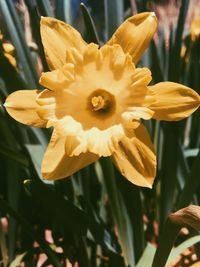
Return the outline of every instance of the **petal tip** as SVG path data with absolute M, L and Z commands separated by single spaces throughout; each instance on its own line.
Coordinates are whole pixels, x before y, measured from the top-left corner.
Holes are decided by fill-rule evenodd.
M 9 107 L 8 101 L 7 103 L 6 101 L 3 105 L 5 108 L 8 107 Z
M 154 188 L 153 187 L 151 184 L 147 184 L 146 187 L 150 189 Z
M 150 12 L 150 14 L 152 17 L 156 17 L 156 16 L 155 12 Z
M 40 24 L 44 24 L 43 23 L 46 19 L 46 17 L 42 16 L 40 18 Z
M 50 19 L 54 19 L 49 17 L 43 16 L 40 17 L 40 22 L 42 23 L 49 20 Z
M 155 13 L 156 12 L 150 12 L 149 17 L 149 22 L 150 20 L 153 24 L 153 20 L 156 24 L 155 24 L 157 27 L 157 17 Z

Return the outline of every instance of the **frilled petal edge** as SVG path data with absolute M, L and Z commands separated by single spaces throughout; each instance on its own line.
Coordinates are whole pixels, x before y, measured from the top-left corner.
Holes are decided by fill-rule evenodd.
M 140 59 L 142 55 L 149 45 L 150 42 L 157 28 L 157 19 L 154 13 L 152 12 L 145 12 L 133 16 L 127 19 L 116 31 L 108 42 L 109 45 L 118 44 L 122 47 L 125 53 L 129 53 L 132 57 L 133 62 L 136 64 Z
M 153 118 L 158 120 L 177 121 L 185 118 L 192 114 L 200 105 L 200 96 L 193 90 L 185 86 L 178 83 L 168 82 L 162 82 L 155 85 L 149 87 L 150 90 L 156 99 L 157 100 L 148 107 L 155 112 Z
M 132 183 L 136 185 L 151 188 L 153 184 L 156 173 L 156 157 L 152 142 L 147 131 L 145 127 L 141 124 L 135 131 L 135 137 L 132 138 L 124 137 L 119 144 L 118 149 L 114 152 L 112 156 L 112 160 L 123 176 L 124 176 Z
M 55 131 L 54 131 L 51 138 L 50 142 L 44 156 L 42 164 L 42 175 L 44 179 L 53 180 L 61 179 L 69 176 L 73 174 L 82 168 L 96 161 L 99 157 L 96 155 L 92 153 L 86 152 L 88 153 L 83 153 L 78 156 L 74 156 L 70 157 L 66 155 L 65 146 L 66 148 L 66 138 L 68 137 L 61 137 L 57 135 Z
M 46 127 L 47 120 L 42 120 L 38 115 L 36 111 L 38 107 L 38 104 L 36 103 L 36 99 L 38 92 L 37 90 L 20 90 L 13 93 L 8 96 L 5 103 L 4 102 L 4 106 L 11 117 L 12 117 L 19 122 L 23 123 L 24 124 L 36 127 Z

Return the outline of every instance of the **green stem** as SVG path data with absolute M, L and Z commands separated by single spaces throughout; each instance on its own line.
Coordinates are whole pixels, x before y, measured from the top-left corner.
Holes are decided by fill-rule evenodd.
M 182 226 L 180 225 L 175 224 L 168 218 L 164 226 L 163 231 L 158 244 L 158 247 L 155 254 L 153 262 L 152 267 L 165 267 L 167 260 L 172 248 L 178 234 Z
M 200 164 L 200 152 L 199 152 L 192 167 L 191 172 L 189 176 L 186 181 L 185 185 L 183 189 L 177 206 L 177 209 L 180 209 L 189 205 L 192 200 L 194 194 L 198 188 L 200 184 L 199 174 Z

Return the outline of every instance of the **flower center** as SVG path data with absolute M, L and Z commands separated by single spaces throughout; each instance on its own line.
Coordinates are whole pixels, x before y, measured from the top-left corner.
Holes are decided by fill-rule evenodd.
M 106 109 L 108 106 L 109 102 L 104 99 L 101 95 L 97 96 L 92 97 L 91 101 L 92 107 L 93 105 L 93 110 L 95 111 L 102 110 L 100 109 L 106 110 Z
M 95 91 L 89 96 L 88 101 L 90 111 L 94 112 L 97 114 L 105 114 L 112 113 L 115 109 L 115 101 L 114 96 L 110 93 L 103 89 L 98 89 Z

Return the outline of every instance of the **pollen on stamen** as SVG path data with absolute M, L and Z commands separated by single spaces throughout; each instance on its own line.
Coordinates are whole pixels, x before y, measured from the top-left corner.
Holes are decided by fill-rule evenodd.
M 106 104 L 104 98 L 101 96 L 95 96 L 91 99 L 92 107 L 93 105 L 93 110 L 97 111 L 101 109 L 105 109 Z
M 113 95 L 106 90 L 102 89 L 98 89 L 94 91 L 93 91 L 91 95 L 89 95 L 87 105 L 89 111 L 92 112 L 93 115 L 98 117 L 99 116 L 108 116 L 112 115 L 115 110 L 116 106 L 116 103 L 114 95 Z

